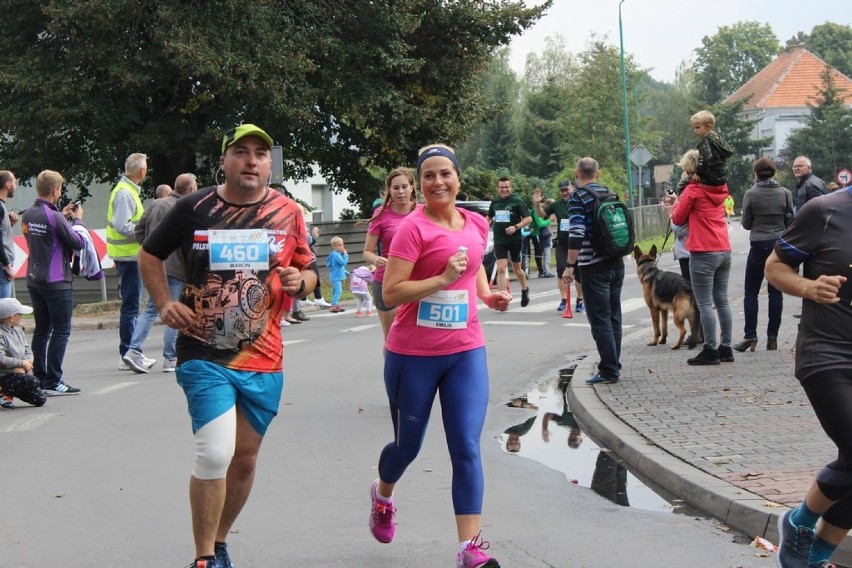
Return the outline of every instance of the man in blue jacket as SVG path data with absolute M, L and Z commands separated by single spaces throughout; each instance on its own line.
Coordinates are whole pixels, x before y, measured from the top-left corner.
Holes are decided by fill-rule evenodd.
M 72 298 L 72 277 L 70 259 L 72 252 L 81 250 L 85 244 L 83 237 L 72 229 L 71 224 L 82 224 L 83 210 L 79 204 L 69 204 L 61 212 L 56 206 L 63 192 L 64 180 L 58 172 L 45 170 L 38 175 L 36 181 L 36 199 L 34 204 L 23 213 L 21 227 L 29 249 L 28 267 L 26 281 L 34 313 L 35 327 L 32 339 L 33 363 L 33 373 L 40 381 L 42 390 L 49 396 L 78 394 L 81 390 L 64 383 L 62 366 L 70 334 L 73 303 Z

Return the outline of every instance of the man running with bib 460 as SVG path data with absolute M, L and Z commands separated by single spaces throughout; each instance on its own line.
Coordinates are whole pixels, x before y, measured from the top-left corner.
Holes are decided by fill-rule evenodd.
M 225 541 L 250 492 L 262 437 L 278 410 L 283 387 L 283 353 L 280 325 L 285 294 L 301 299 L 316 286 L 316 274 L 309 268 L 314 258 L 307 243 L 302 208 L 282 194 L 267 187 L 271 168 L 271 136 L 252 124 L 243 124 L 224 135 L 220 162 L 225 178 L 225 184 L 204 189 L 180 199 L 144 242 L 138 259 L 144 282 L 166 324 L 181 331 L 177 341 L 177 382 L 185 391 L 195 439 L 196 459 L 190 482 L 190 500 L 196 556 L 191 568 L 232 568 Z M 187 278 L 180 301 L 172 301 L 162 261 L 178 248 L 182 252 Z

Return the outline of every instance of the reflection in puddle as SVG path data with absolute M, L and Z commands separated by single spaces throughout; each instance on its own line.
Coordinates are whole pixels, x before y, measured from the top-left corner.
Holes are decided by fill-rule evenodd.
M 619 458 L 607 449 L 602 449 L 587 437 L 575 420 L 567 402 L 567 388 L 573 372 L 573 368 L 560 370 L 560 376 L 540 383 L 525 396 L 514 399 L 507 405 L 518 409 L 520 423 L 505 430 L 499 438 L 499 443 L 504 451 L 531 459 L 564 473 L 571 483 L 589 487 L 602 496 L 617 504 L 655 511 L 673 512 L 676 508 L 630 473 Z

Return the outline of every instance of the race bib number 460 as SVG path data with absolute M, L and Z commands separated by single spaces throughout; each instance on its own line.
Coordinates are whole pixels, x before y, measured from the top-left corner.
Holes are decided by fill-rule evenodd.
M 236 270 L 240 269 L 257 270 L 267 270 L 269 266 L 269 248 L 266 229 L 245 229 L 241 230 L 210 230 L 208 236 L 209 241 L 210 269 L 214 271 L 219 270 Z
M 468 311 L 469 307 L 467 290 L 441 290 L 421 300 L 418 305 L 417 324 L 419 326 L 441 329 L 463 329 L 467 328 Z

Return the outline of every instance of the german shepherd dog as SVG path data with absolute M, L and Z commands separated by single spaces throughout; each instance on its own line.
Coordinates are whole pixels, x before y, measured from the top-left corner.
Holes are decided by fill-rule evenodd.
M 701 334 L 698 330 L 698 312 L 690 282 L 677 273 L 661 270 L 656 267 L 657 249 L 654 244 L 648 254 L 644 254 L 637 245 L 633 255 L 637 265 L 637 274 L 643 289 L 645 302 L 650 310 L 655 337 L 646 344 L 652 346 L 666 343 L 667 336 L 668 312 L 672 310 L 674 322 L 680 333 L 678 340 L 672 349 L 676 350 L 680 348 L 686 336 L 685 321 L 689 321 L 691 334 L 690 339 L 687 344 L 690 349 L 695 347 Z

